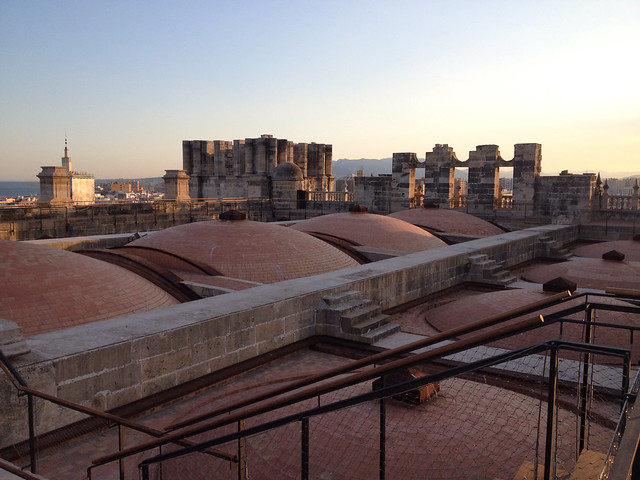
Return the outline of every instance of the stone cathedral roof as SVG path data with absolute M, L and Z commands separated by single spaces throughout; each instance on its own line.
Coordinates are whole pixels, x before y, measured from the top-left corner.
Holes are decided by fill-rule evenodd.
M 138 313 L 179 303 L 176 299 L 152 283 L 123 268 L 78 254 L 50 247 L 20 242 L 0 241 L 0 317 L 17 323 L 22 329 L 25 337 L 134 313 Z
M 151 247 L 194 259 L 207 264 L 225 276 L 260 283 L 272 283 L 285 280 L 309 276 L 358 265 L 356 261 L 341 251 L 317 239 L 283 226 L 246 220 L 216 220 L 177 226 L 148 235 L 133 242 L 128 245 Z

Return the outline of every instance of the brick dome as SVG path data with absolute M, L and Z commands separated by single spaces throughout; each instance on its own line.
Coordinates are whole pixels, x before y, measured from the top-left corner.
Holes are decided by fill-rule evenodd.
M 25 337 L 92 322 L 149 310 L 179 303 L 176 299 L 152 283 L 120 267 L 78 254 L 45 246 L 20 242 L 0 241 L 0 292 L 0 317 L 17 323 L 22 329 Z
M 640 261 L 640 241 L 626 240 L 620 240 L 616 241 L 612 241 L 580 246 L 574 249 L 572 253 L 577 256 L 595 258 L 601 258 L 604 253 L 614 250 L 624 253 L 626 260 L 633 261 Z
M 617 261 L 598 259 L 586 258 L 577 260 L 535 267 L 523 273 L 521 277 L 525 280 L 537 283 L 544 283 L 557 277 L 563 277 L 576 283 L 578 288 L 588 288 L 604 290 L 609 287 L 620 288 L 637 288 L 640 283 L 640 262 L 626 261 Z
M 142 246 L 155 248 L 192 258 L 209 265 L 226 276 L 261 283 L 270 283 L 318 274 L 339 269 L 358 265 L 357 262 L 341 251 L 317 239 L 283 226 L 246 220 L 229 221 L 215 220 L 177 226 L 145 236 L 129 244 L 133 246 Z
M 521 308 L 556 294 L 527 289 L 512 289 L 471 295 L 422 312 L 416 324 L 420 326 L 420 320 L 439 331 L 444 331 L 474 323 L 511 310 Z M 560 336 L 560 323 L 553 323 L 537 329 L 498 341 L 491 345 L 506 349 L 520 348 Z M 628 335 L 613 329 L 599 329 L 597 335 L 600 343 L 625 348 L 629 347 Z M 622 312 L 598 310 L 597 315 L 599 321 L 631 326 L 636 326 L 636 321 L 633 314 Z M 520 318 L 508 321 L 500 325 L 511 325 L 540 314 L 544 316 L 581 303 L 583 299 L 545 308 L 533 314 L 525 315 Z M 583 341 L 584 337 L 583 326 L 574 324 L 564 324 L 562 337 L 566 340 Z M 616 299 L 598 298 L 598 302 L 629 306 L 629 304 Z M 632 353 L 634 363 L 640 360 L 640 348 L 635 347 Z M 584 313 L 580 312 L 566 317 L 580 320 L 584 319 Z M 414 328 L 411 333 L 423 334 L 423 330 Z M 603 356 L 597 361 L 604 363 L 610 361 Z
M 317 233 L 337 237 L 353 244 L 397 251 L 405 254 L 445 246 L 445 243 L 428 232 L 404 221 L 387 216 L 358 212 L 332 214 L 311 218 L 292 225 L 290 228 L 309 233 Z
M 486 221 L 469 214 L 462 212 L 453 210 L 436 208 L 414 208 L 393 213 L 388 216 L 403 220 L 411 224 L 437 232 L 484 237 L 505 233 L 500 228 Z

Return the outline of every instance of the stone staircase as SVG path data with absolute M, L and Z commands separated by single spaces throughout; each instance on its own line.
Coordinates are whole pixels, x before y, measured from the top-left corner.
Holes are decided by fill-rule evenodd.
M 371 344 L 375 343 L 381 339 L 400 331 L 400 325 L 389 322 L 389 316 L 382 313 L 381 307 L 368 299 L 361 298 L 360 291 L 348 291 L 324 297 L 316 311 L 316 325 L 319 333 Z
M 477 254 L 468 256 L 469 268 L 466 280 L 472 282 L 505 286 L 517 280 L 518 279 L 505 269 L 503 264 L 491 259 L 485 254 Z
M 545 235 L 539 238 L 535 247 L 536 249 L 536 257 L 539 257 L 556 260 L 568 260 L 572 256 L 562 243 Z

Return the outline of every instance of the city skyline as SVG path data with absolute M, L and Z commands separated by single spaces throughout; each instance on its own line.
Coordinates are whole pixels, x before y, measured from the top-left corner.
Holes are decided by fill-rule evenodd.
M 391 7 L 387 2 L 108 2 L 21 2 L 10 0 L 0 3 L 0 102 L 2 109 L 0 135 L 0 180 L 33 181 L 41 166 L 59 164 L 67 135 L 75 169 L 90 172 L 98 178 L 160 177 L 166 169 L 182 169 L 182 139 L 227 140 L 270 134 L 297 142 L 321 142 L 333 144 L 333 158 L 388 158 L 395 152 L 416 152 L 420 158 L 437 143 L 448 143 L 463 161 L 478 144 L 498 144 L 504 159 L 512 159 L 514 143 L 542 143 L 543 173 L 597 171 L 638 172 L 640 144 L 640 60 L 640 5 L 636 2 L 397 2 Z

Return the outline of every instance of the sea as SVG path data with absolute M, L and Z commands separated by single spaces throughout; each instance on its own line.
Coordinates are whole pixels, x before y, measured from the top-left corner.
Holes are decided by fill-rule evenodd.
M 0 181 L 0 197 L 10 197 L 36 195 L 40 193 L 40 185 L 39 181 Z

